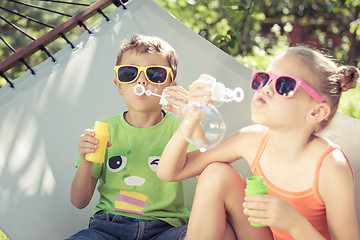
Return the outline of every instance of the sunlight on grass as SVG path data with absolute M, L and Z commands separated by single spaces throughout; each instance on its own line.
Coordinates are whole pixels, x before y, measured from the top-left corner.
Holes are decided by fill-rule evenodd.
M 9 239 L 0 229 L 0 240 L 9 240 Z

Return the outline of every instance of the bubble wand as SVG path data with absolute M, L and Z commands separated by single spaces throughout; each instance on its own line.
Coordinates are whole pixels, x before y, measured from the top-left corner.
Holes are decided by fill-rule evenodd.
M 207 90 L 211 91 L 211 96 L 212 100 L 219 102 L 233 102 L 231 101 L 241 102 L 244 98 L 244 92 L 242 88 L 238 87 L 234 88 L 235 89 L 226 88 L 224 84 L 220 82 L 216 82 L 216 79 L 208 75 L 208 79 L 209 77 L 211 79 L 207 81 L 201 80 L 197 80 L 199 81 L 210 82 L 212 86 Z
M 168 105 L 168 101 L 164 98 L 169 95 L 162 93 L 162 95 L 157 94 L 152 92 L 150 89 L 147 90 L 146 91 L 144 86 L 140 84 L 138 84 L 134 86 L 133 90 L 136 95 L 140 96 L 144 94 L 146 94 L 148 96 L 152 95 L 155 96 L 160 97 L 160 101 L 159 104 L 164 105 Z

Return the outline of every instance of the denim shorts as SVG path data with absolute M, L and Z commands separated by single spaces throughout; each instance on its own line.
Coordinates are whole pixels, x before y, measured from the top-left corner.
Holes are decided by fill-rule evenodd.
M 99 240 L 143 240 L 147 239 L 152 240 L 183 240 L 186 235 L 187 226 L 175 227 L 163 221 L 159 220 L 152 221 L 142 220 L 126 217 L 119 215 L 98 213 L 91 217 L 89 223 L 89 228 L 81 231 L 67 239 L 72 240 L 76 239 L 80 240 L 84 239 Z

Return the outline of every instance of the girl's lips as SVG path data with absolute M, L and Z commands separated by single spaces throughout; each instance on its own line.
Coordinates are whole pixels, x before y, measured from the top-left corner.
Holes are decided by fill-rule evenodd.
M 260 96 L 257 96 L 255 100 L 258 102 L 262 103 L 266 103 L 266 99 L 265 101 L 264 97 Z

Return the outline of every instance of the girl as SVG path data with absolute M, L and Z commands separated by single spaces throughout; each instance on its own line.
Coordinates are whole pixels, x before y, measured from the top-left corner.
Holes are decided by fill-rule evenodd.
M 187 239 L 264 239 L 268 238 L 283 239 L 360 239 L 355 209 L 354 176 L 350 163 L 340 148 L 327 140 L 314 135 L 329 124 L 337 109 L 341 92 L 356 87 L 359 70 L 354 67 L 338 66 L 330 59 L 318 52 L 305 47 L 293 47 L 277 56 L 266 71 L 253 71 L 250 88 L 255 91 L 251 104 L 251 116 L 256 125 L 243 128 L 212 149 L 202 153 L 197 151 L 185 153 L 188 145 L 178 129 L 162 154 L 157 173 L 160 178 L 167 181 L 181 180 L 199 175 L 198 182 L 188 228 Z M 254 175 L 262 176 L 268 189 L 269 195 L 244 196 L 245 182 L 230 164 L 240 158 L 246 159 Z M 190 88 L 189 101 L 210 101 L 210 93 L 205 89 L 210 86 L 202 81 L 195 81 Z M 259 228 L 251 227 L 249 222 L 265 225 L 270 228 Z M 200 80 L 206 80 L 208 76 L 202 75 Z

